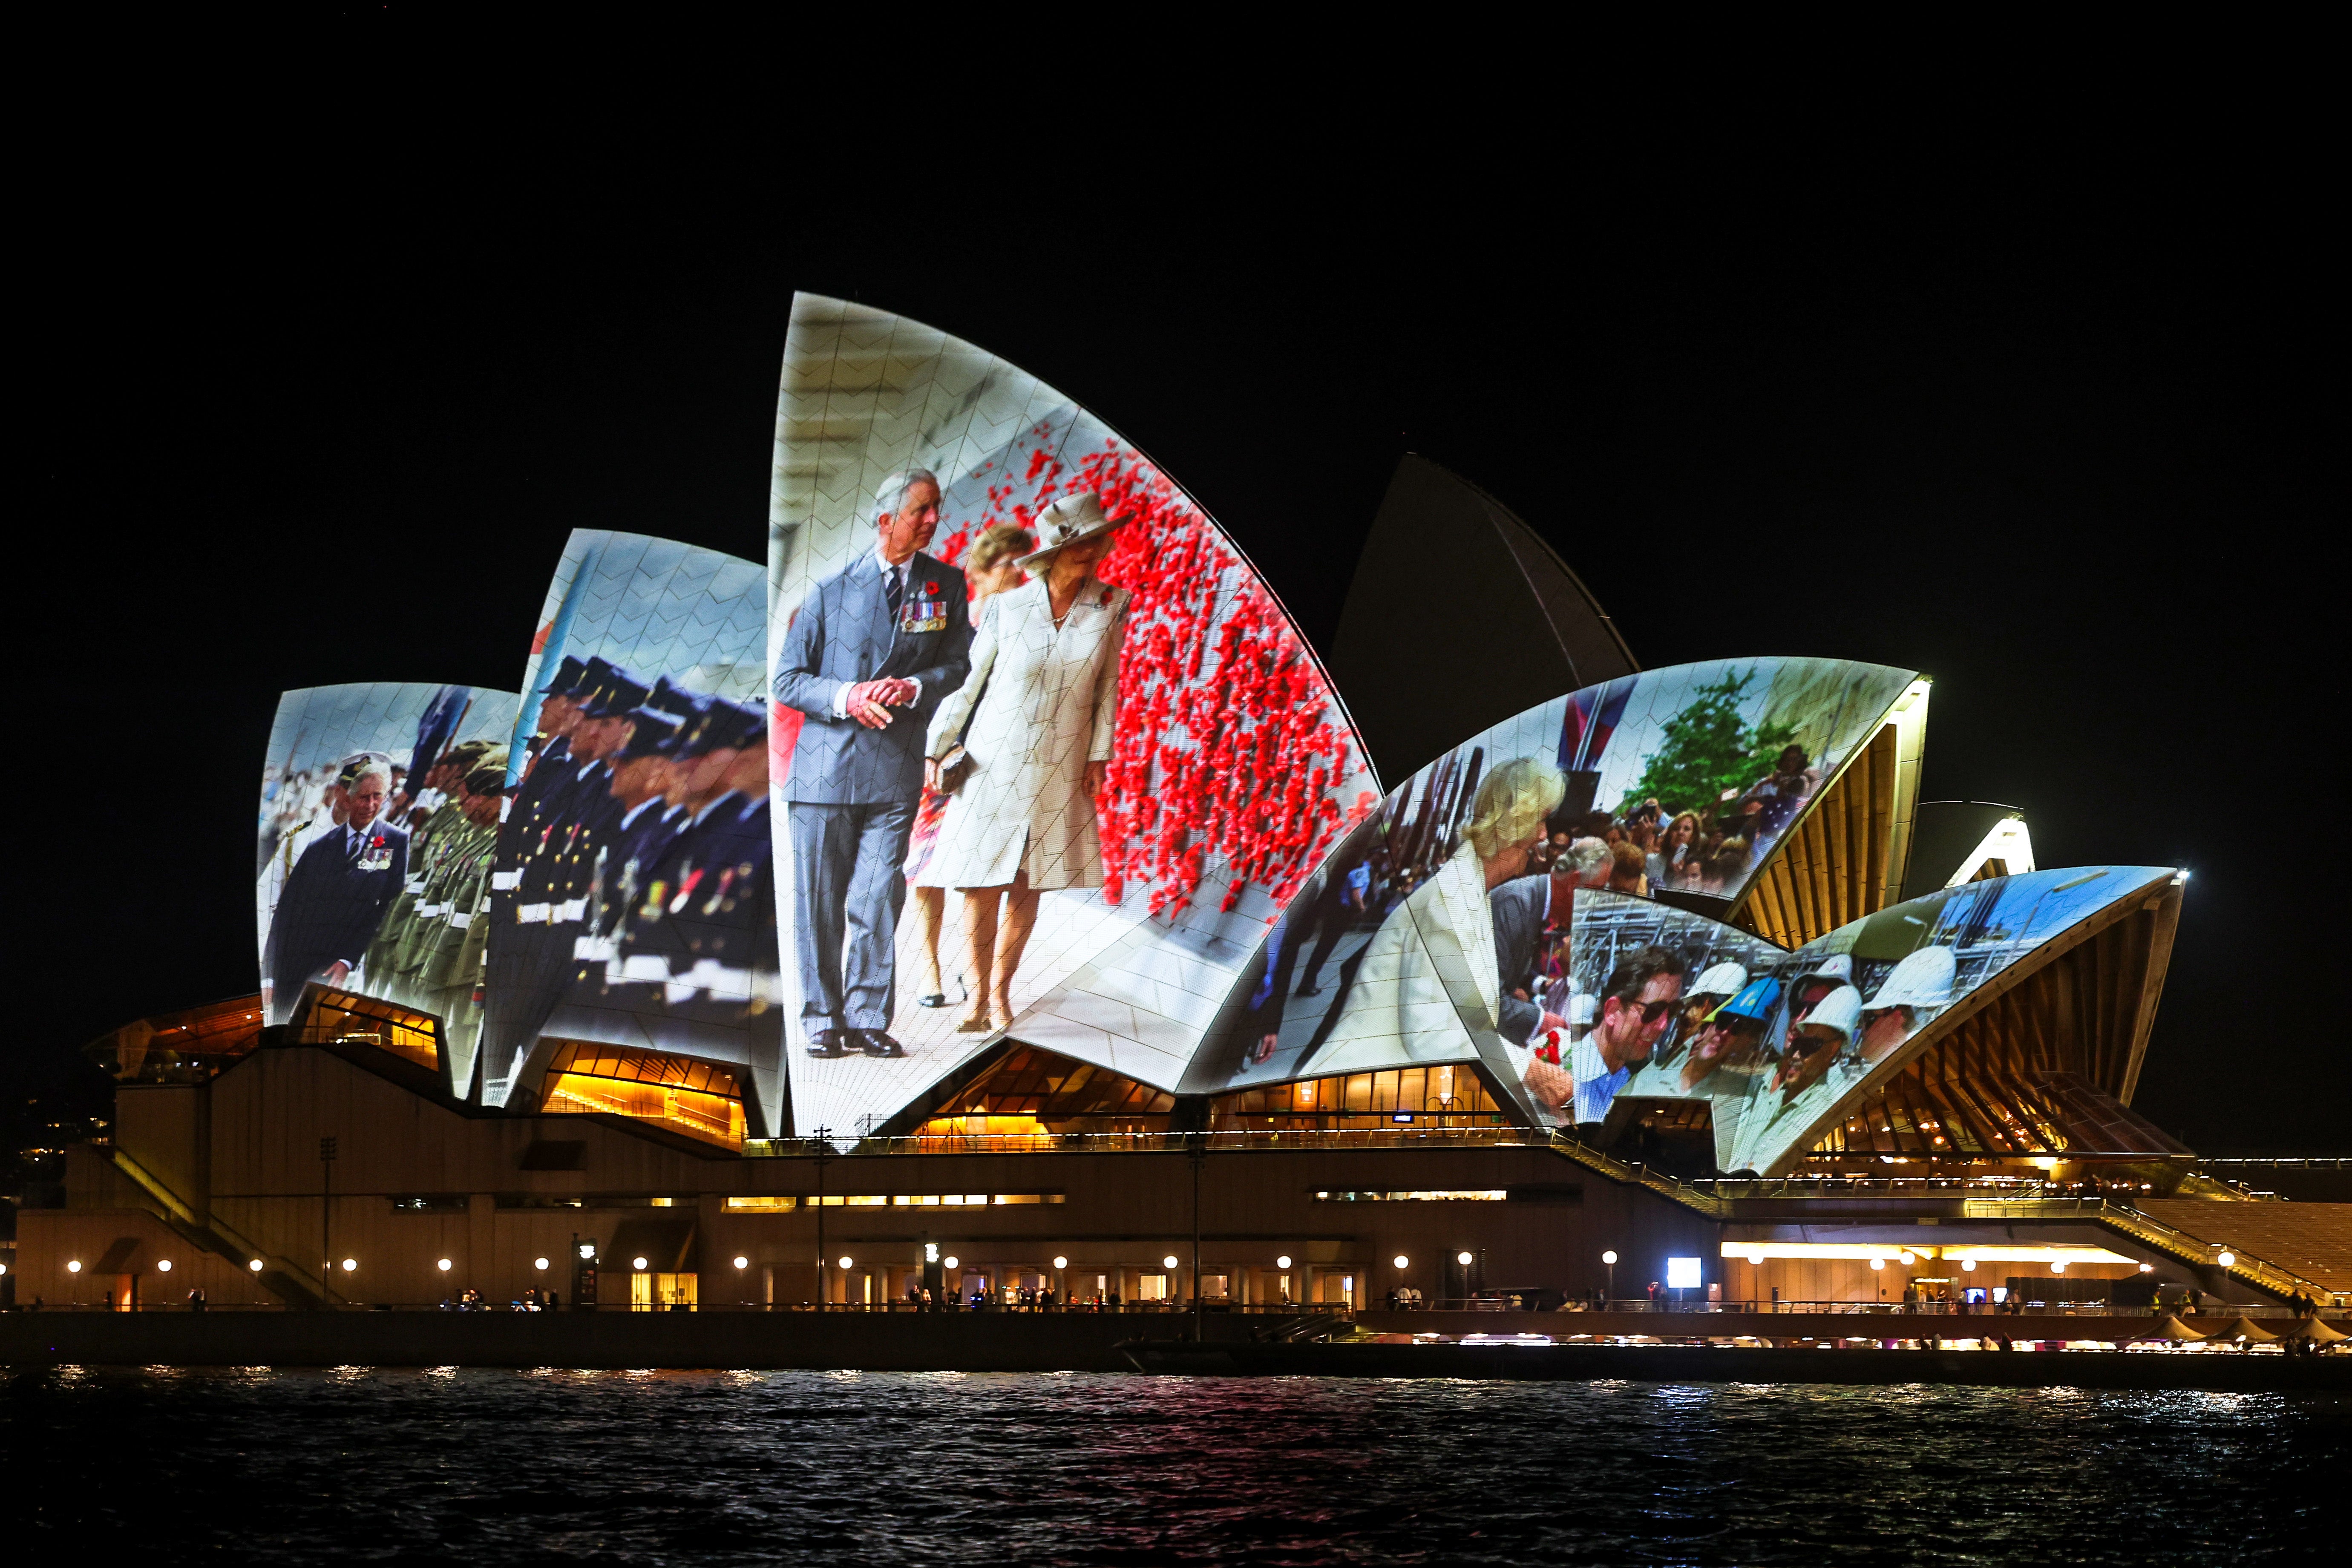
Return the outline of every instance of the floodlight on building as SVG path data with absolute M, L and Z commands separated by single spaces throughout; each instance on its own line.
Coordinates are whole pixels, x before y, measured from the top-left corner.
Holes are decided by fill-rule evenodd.
M 1457 1253 L 1456 1263 L 1465 1268 L 1471 1265 L 1474 1259 L 1471 1252 L 1465 1250 Z
M 632 1266 L 635 1270 L 643 1271 L 648 1268 L 648 1258 L 639 1256 L 632 1259 Z
M 1907 1249 L 1903 1249 L 1899 1255 L 1899 1260 L 1904 1266 L 1908 1267 L 1915 1265 L 1916 1261 L 1916 1254 Z
M 1765 1256 L 1761 1251 L 1751 1250 L 1746 1254 L 1747 1261 L 1752 1266 L 1761 1266 L 1765 1260 Z
M 1057 1270 L 1066 1269 L 1068 1261 L 1066 1258 L 1062 1256 L 1056 1256 L 1053 1260 L 1053 1268 Z
M 257 1258 L 249 1261 L 247 1267 L 249 1271 L 257 1274 L 264 1270 L 265 1264 L 263 1259 Z
M 950 1269 L 957 1269 L 960 1266 L 960 1259 L 955 1256 L 951 1255 L 941 1259 L 943 1268 Z
M 441 1258 L 436 1262 L 437 1269 L 444 1272 L 449 1271 L 453 1268 L 452 1260 L 446 1258 Z
M 170 1259 L 159 1259 L 156 1265 L 158 1271 L 168 1273 L 173 1268 Z
M 1409 1265 L 1409 1259 L 1406 1255 L 1399 1254 L 1392 1258 L 1393 1267 L 1399 1269 L 1406 1268 Z
M 1174 1271 L 1179 1266 L 1179 1258 L 1171 1254 L 1163 1258 L 1162 1264 L 1165 1268 Z
M 1276 1265 L 1278 1269 L 1288 1270 L 1292 1266 L 1293 1259 L 1287 1255 L 1279 1255 L 1276 1260 Z
M 550 1261 L 547 1258 L 541 1257 L 534 1259 L 534 1269 L 544 1272 L 550 1266 Z
M 939 1261 L 940 1258 L 939 1248 L 937 1243 L 924 1242 L 924 1260 L 927 1264 Z
M 2144 1262 L 2138 1265 L 2138 1271 L 2144 1273 L 2154 1272 L 2154 1265 Z
M 1601 1256 L 1601 1259 L 1605 1265 L 1612 1267 L 1619 1259 L 1619 1255 L 1613 1250 L 1604 1250 Z
M 735 1268 L 740 1270 L 747 1269 L 750 1262 L 747 1257 L 738 1256 L 732 1261 Z
M 356 1259 L 348 1258 L 341 1261 L 341 1268 L 347 1273 L 355 1271 L 358 1266 Z M 543 1268 L 545 1265 L 545 1260 L 541 1258 L 539 1266 Z
M 2226 1268 L 2233 1267 L 2237 1260 L 2233 1251 L 2224 1250 L 2219 1254 L 2217 1260 L 2221 1267 Z
M 69 1260 L 67 1266 L 68 1271 L 74 1274 L 79 1274 L 82 1269 L 82 1264 L 78 1260 Z
M 853 1259 L 848 1256 L 845 1255 L 837 1259 L 837 1266 L 845 1271 L 853 1267 Z

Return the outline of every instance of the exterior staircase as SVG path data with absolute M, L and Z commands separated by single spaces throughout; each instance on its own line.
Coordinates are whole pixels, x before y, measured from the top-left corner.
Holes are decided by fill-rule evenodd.
M 326 1294 L 320 1281 L 280 1258 L 274 1258 L 216 1217 L 199 1215 L 163 1181 L 119 1147 L 109 1150 L 113 1166 L 154 1201 L 160 1216 L 172 1230 L 194 1246 L 249 1269 L 256 1259 L 264 1265 L 257 1273 L 260 1283 L 290 1307 L 311 1310 L 326 1306 Z

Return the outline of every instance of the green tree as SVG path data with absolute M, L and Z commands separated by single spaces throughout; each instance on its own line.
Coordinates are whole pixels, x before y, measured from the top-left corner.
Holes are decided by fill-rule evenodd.
M 1717 803 L 1726 789 L 1743 789 L 1771 767 L 1796 733 L 1795 726 L 1780 721 L 1750 727 L 1739 719 L 1738 705 L 1756 671 L 1731 672 L 1717 682 L 1696 689 L 1691 700 L 1664 725 L 1662 742 L 1650 758 L 1644 773 L 1616 806 L 1618 816 L 1654 796 L 1665 813 L 1704 810 Z

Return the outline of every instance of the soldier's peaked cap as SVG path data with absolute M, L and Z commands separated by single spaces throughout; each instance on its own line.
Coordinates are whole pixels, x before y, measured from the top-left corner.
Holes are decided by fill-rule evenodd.
M 570 696 L 576 690 L 586 673 L 586 665 L 581 658 L 567 655 L 561 661 L 548 684 L 541 689 L 541 696 Z

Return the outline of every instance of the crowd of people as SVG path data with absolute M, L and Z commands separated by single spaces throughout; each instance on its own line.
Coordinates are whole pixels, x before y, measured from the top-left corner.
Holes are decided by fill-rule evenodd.
M 1572 868 L 1583 882 L 1641 897 L 1660 890 L 1727 898 L 1737 893 L 1757 864 L 1760 854 L 1790 824 L 1821 786 L 1821 769 L 1810 763 L 1801 746 L 1785 746 L 1769 769 L 1744 789 L 1726 791 L 1719 799 L 1691 809 L 1669 811 L 1654 797 L 1622 804 L 1616 812 L 1595 810 L 1548 822 L 1544 841 L 1530 853 L 1529 869 L 1535 871 Z

